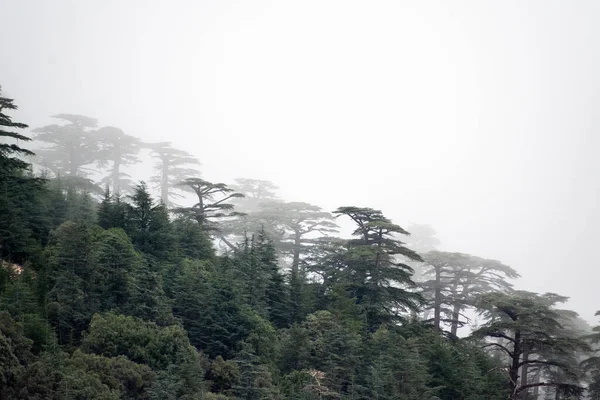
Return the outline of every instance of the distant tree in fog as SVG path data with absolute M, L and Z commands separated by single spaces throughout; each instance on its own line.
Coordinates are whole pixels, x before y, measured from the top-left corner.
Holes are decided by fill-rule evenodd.
M 441 322 L 448 322 L 451 326 L 450 333 L 456 337 L 459 327 L 465 323 L 462 313 L 468 308 L 473 306 L 477 297 L 485 293 L 509 290 L 512 286 L 507 279 L 516 279 L 520 275 L 513 269 L 498 261 L 485 259 L 467 254 L 435 251 L 431 251 L 422 255 L 424 261 L 423 268 L 423 276 L 427 279 L 420 283 L 424 296 L 429 299 L 434 312 L 434 325 L 437 329 L 441 329 Z
M 191 207 L 181 207 L 174 209 L 174 212 L 196 221 L 207 231 L 214 230 L 218 230 L 218 221 L 223 218 L 236 216 L 240 214 L 234 211 L 234 206 L 230 201 L 231 199 L 243 197 L 244 195 L 227 186 L 225 183 L 214 183 L 198 178 L 187 178 L 179 183 L 178 186 L 187 191 L 193 193 L 197 196 L 198 202 Z
M 174 200 L 184 196 L 176 191 L 178 183 L 188 178 L 199 175 L 198 170 L 188 167 L 194 165 L 198 166 L 201 163 L 192 155 L 185 151 L 173 148 L 170 143 L 165 142 L 147 145 L 152 151 L 153 158 L 157 159 L 155 166 L 156 174 L 149 180 L 153 183 L 160 189 L 162 203 L 169 208 Z
M 277 198 L 276 191 L 280 188 L 270 181 L 245 178 L 237 178 L 231 188 L 245 195 L 243 198 L 239 198 L 234 201 L 239 211 L 247 212 L 256 211 L 261 203 L 276 200 Z
M 99 143 L 92 130 L 97 127 L 97 120 L 86 116 L 67 114 L 59 114 L 52 117 L 65 122 L 63 125 L 53 124 L 34 129 L 34 138 L 39 141 L 50 144 L 50 146 L 36 151 L 42 165 L 52 171 L 56 176 L 85 177 L 90 173 L 89 168 L 85 168 L 98 160 Z
M 105 168 L 110 165 L 110 172 L 102 179 L 101 183 L 108 185 L 112 188 L 113 193 L 130 192 L 132 182 L 129 175 L 121 171 L 121 166 L 134 164 L 139 162 L 138 154 L 141 148 L 142 144 L 138 138 L 125 134 L 121 129 L 110 126 L 100 128 L 96 131 L 95 135 L 99 143 L 98 159 L 97 163 L 99 167 Z

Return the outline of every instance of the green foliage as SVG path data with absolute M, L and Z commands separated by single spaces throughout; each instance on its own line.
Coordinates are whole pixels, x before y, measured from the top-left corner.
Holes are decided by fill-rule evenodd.
M 153 385 L 155 380 L 155 375 L 148 367 L 131 362 L 124 357 L 109 358 L 95 355 L 85 354 L 77 350 L 71 356 L 61 352 L 46 353 L 37 361 L 29 366 L 17 385 L 14 394 L 14 398 L 43 400 L 84 399 L 104 400 L 113 399 L 142 400 L 148 398 L 149 390 Z
M 537 385 L 552 386 L 561 391 L 575 393 L 583 391 L 579 381 L 576 355 L 580 352 L 589 351 L 587 345 L 577 337 L 573 337 L 563 328 L 564 312 L 555 308 L 555 304 L 565 302 L 567 298 L 551 293 L 541 295 L 524 291 L 518 291 L 511 293 L 492 293 L 481 296 L 479 307 L 487 313 L 488 322 L 473 332 L 475 338 L 491 338 L 496 340 L 488 344 L 506 357 L 506 365 L 512 398 L 517 399 L 524 392 Z M 548 381 L 531 385 L 527 379 L 529 365 L 541 369 Z
M 86 329 L 93 310 L 88 302 L 88 284 L 91 273 L 88 262 L 88 257 L 92 249 L 92 237 L 85 223 L 78 222 L 65 222 L 52 233 L 49 243 L 44 252 L 45 260 L 45 271 L 48 291 L 46 297 L 48 317 L 57 330 L 59 344 L 77 344 L 81 333 Z
M 422 260 L 415 252 L 405 247 L 404 243 L 395 238 L 395 234 L 409 234 L 404 229 L 394 224 L 379 211 L 368 208 L 348 207 L 340 207 L 333 214 L 348 216 L 358 226 L 352 234 L 358 238 L 348 241 L 348 249 L 336 263 L 345 264 L 346 272 L 344 278 L 348 285 L 349 296 L 355 298 L 357 303 L 364 308 L 368 330 L 375 331 L 381 323 L 392 323 L 401 319 L 401 313 L 408 310 L 416 310 L 419 305 L 421 298 L 418 294 L 411 290 L 415 285 L 411 278 L 412 268 L 402 261 L 398 261 L 399 256 L 412 260 Z
M 312 204 L 276 199 L 276 186 L 265 180 L 237 179 L 235 187 L 203 180 L 191 167 L 198 162 L 191 154 L 162 143 L 148 146 L 157 160 L 158 174 L 150 179 L 161 189 L 161 202 L 155 201 L 144 181 L 132 188 L 123 166 L 137 162 L 142 142 L 114 127 L 96 128 L 97 120 L 67 113 L 56 116 L 65 123 L 36 129 L 36 137 L 47 145 L 36 158 L 48 169 L 36 177 L 24 157 L 33 155 L 18 143 L 29 139 L 15 131 L 26 127 L 5 114 L 16 107 L 10 99 L 0 97 L 0 137 L 8 142 L 0 144 L 0 399 L 127 399 L 131 400 L 270 399 L 308 399 L 499 400 L 530 397 L 561 399 L 580 397 L 585 383 L 591 396 L 600 395 L 600 364 L 594 350 L 600 336 L 572 312 L 555 308 L 565 297 L 513 291 L 511 281 L 518 273 L 501 263 L 463 254 L 434 251 L 439 243 L 431 226 L 413 225 L 414 236 L 372 208 L 342 207 L 331 214 Z M 457 328 L 469 322 L 460 314 L 475 308 L 484 320 L 469 339 L 458 339 Z M 334 216 L 347 216 L 355 225 L 352 239 L 337 238 Z M 196 205 L 171 209 L 178 218 L 170 219 L 169 209 L 182 188 L 196 195 Z M 91 174 L 98 172 L 106 189 L 103 197 Z M 436 330 L 421 314 L 434 308 Z M 213 240 L 227 244 L 228 253 L 217 253 Z M 419 268 L 421 287 L 415 286 L 414 267 Z M 445 322 L 450 324 L 450 336 L 440 333 Z M 426 252 L 424 264 L 417 252 Z M 578 338 L 588 332 L 587 343 Z M 434 304 L 423 305 L 423 296 Z
M 130 196 L 131 204 L 127 207 L 126 222 L 126 231 L 131 238 L 136 249 L 147 254 L 162 260 L 167 259 L 174 246 L 174 238 L 172 234 L 167 210 L 164 204 L 155 204 L 144 182 L 142 182 L 136 186 L 133 196 Z
M 181 319 L 193 345 L 212 357 L 220 355 L 227 358 L 233 357 L 236 344 L 248 334 L 249 329 L 242 311 L 242 303 L 239 296 L 225 275 L 206 262 L 187 260 L 183 260 L 173 287 L 174 299 L 173 311 L 176 317 Z
M 161 327 L 152 322 L 147 322 L 137 318 L 108 312 L 101 314 L 95 314 L 89 326 L 89 330 L 84 337 L 81 348 L 85 352 L 112 357 L 123 355 L 135 362 L 147 365 L 154 369 L 162 370 L 171 365 L 175 365 L 187 362 L 195 362 L 197 357 L 196 351 L 190 344 L 185 331 L 181 327 L 176 325 Z

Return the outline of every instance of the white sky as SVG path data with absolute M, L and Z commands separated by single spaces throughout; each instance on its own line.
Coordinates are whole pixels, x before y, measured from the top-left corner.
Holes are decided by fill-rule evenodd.
M 74 113 L 98 118 L 101 125 L 114 125 L 147 141 L 167 141 L 200 157 L 205 179 L 228 182 L 241 176 L 277 182 L 285 199 L 312 202 L 330 210 L 344 204 L 380 208 L 398 224 L 429 223 L 438 231 L 444 249 L 499 259 L 522 272 L 519 287 L 535 291 L 553 291 L 572 297 L 570 305 L 590 321 L 600 305 L 597 251 L 600 236 L 598 139 L 600 87 L 599 2 L 592 0 L 415 1 L 285 0 L 209 1 L 89 0 L 0 0 L 0 84 L 21 108 L 16 117 L 34 127 L 48 123 L 53 113 Z

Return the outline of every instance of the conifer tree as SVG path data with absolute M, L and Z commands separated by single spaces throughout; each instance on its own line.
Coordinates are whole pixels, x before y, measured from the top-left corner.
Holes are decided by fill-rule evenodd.
M 346 271 L 345 278 L 348 285 L 349 295 L 365 310 L 368 329 L 375 331 L 381 323 L 397 321 L 405 311 L 418 309 L 422 296 L 411 290 L 415 285 L 411 278 L 413 270 L 398 256 L 417 261 L 422 259 L 418 254 L 404 246 L 404 243 L 393 236 L 399 234 L 408 235 L 407 231 L 394 224 L 379 211 L 368 208 L 348 207 L 340 207 L 333 213 L 337 215 L 346 215 L 358 226 L 352 234 L 358 238 L 348 241 L 348 252 L 343 255 Z
M 18 109 L 13 100 L 2 96 L 0 86 L 0 258 L 5 258 L 19 262 L 23 262 L 30 255 L 39 251 L 40 242 L 44 241 L 49 229 L 41 198 L 43 191 L 44 180 L 32 176 L 29 171 L 31 165 L 22 158 L 35 155 L 31 151 L 21 147 L 19 142 L 27 142 L 32 139 L 19 133 L 19 129 L 27 128 L 26 124 L 14 122 L 8 112 Z
M 442 322 L 449 322 L 451 327 L 450 332 L 452 336 L 456 336 L 459 327 L 465 324 L 461 313 L 469 307 L 473 307 L 473 300 L 482 294 L 497 291 L 509 291 L 512 286 L 507 280 L 516 278 L 520 276 L 514 269 L 495 260 L 485 259 L 462 253 L 455 253 L 432 251 L 423 255 L 422 276 L 429 279 L 419 284 L 426 297 L 430 298 L 434 312 L 434 327 L 440 331 Z
M 129 175 L 122 171 L 123 166 L 134 164 L 140 161 L 137 155 L 140 150 L 142 145 L 140 140 L 132 136 L 125 134 L 121 129 L 110 126 L 99 128 L 94 134 L 99 143 L 99 147 L 98 166 L 104 168 L 110 165 L 110 173 L 102 179 L 101 183 L 109 185 L 114 193 L 125 193 L 129 191 L 132 183 Z
M 41 159 L 42 166 L 51 170 L 56 176 L 71 177 L 86 177 L 90 171 L 87 167 L 98 160 L 99 143 L 95 137 L 93 130 L 97 125 L 97 120 L 86 116 L 67 114 L 59 114 L 51 117 L 64 121 L 64 125 L 53 124 L 34 129 L 35 139 L 51 145 L 51 147 L 39 150 L 37 154 Z
M 173 148 L 169 142 L 163 142 L 148 145 L 153 155 L 157 160 L 155 166 L 156 174 L 151 178 L 150 182 L 157 185 L 160 190 L 160 198 L 163 204 L 169 209 L 173 204 L 174 200 L 181 198 L 182 194 L 177 192 L 177 184 L 186 179 L 198 175 L 198 170 L 192 166 L 197 166 L 200 164 L 198 160 L 188 152 Z
M 578 351 L 586 351 L 587 347 L 584 342 L 567 334 L 563 328 L 561 312 L 554 307 L 557 303 L 565 302 L 567 298 L 550 293 L 542 295 L 524 291 L 518 291 L 511 293 L 490 293 L 482 296 L 479 305 L 488 319 L 485 324 L 473 332 L 473 337 L 497 339 L 501 341 L 493 341 L 486 345 L 498 351 L 506 358 L 511 400 L 519 400 L 535 387 L 553 387 L 560 393 L 578 396 L 584 391 L 578 380 L 577 363 L 572 359 Z M 550 372 L 545 381 L 530 382 L 527 377 L 527 367 L 540 368 Z

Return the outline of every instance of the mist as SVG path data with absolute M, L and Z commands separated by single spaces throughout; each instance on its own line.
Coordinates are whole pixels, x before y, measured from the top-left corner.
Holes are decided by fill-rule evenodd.
M 1 1 L 0 47 L 3 51 L 0 73 L 6 93 L 20 100 L 19 118 L 35 128 L 51 122 L 48 116 L 65 112 L 90 116 L 149 142 L 168 141 L 199 158 L 206 179 L 228 182 L 241 176 L 274 181 L 285 199 L 311 202 L 329 211 L 342 204 L 357 204 L 381 209 L 398 224 L 427 223 L 437 229 L 444 250 L 466 252 L 504 261 L 523 275 L 516 285 L 535 291 L 553 291 L 570 296 L 570 305 L 588 319 L 597 308 L 586 299 L 595 297 L 595 247 L 600 228 L 597 200 L 600 188 L 599 162 L 595 155 L 599 140 L 593 130 L 598 127 L 599 57 L 596 22 L 600 6 L 593 1 L 474 2 L 377 2 L 370 4 L 351 1 L 306 2 L 236 1 L 118 2 L 28 1 Z M 145 170 L 138 164 L 135 177 L 145 180 Z

